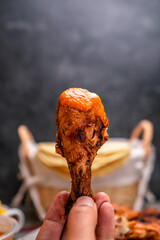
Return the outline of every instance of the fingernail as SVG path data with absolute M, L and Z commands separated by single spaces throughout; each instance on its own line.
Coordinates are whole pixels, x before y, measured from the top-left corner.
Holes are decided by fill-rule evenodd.
M 93 208 L 95 204 L 92 198 L 85 196 L 81 196 L 83 197 L 78 198 L 75 204 L 75 206 L 88 206 L 92 208 Z

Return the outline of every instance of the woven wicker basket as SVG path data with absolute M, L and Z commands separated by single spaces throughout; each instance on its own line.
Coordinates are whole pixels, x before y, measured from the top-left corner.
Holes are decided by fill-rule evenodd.
M 39 174 L 36 168 L 36 164 L 33 160 L 33 150 L 31 155 L 29 145 L 34 142 L 34 138 L 28 128 L 24 126 L 19 126 L 18 132 L 21 142 L 21 149 L 19 153 L 21 161 L 20 162 L 20 170 L 22 177 L 24 181 L 19 191 L 12 201 L 12 206 L 17 206 L 21 201 L 23 197 L 25 191 L 28 190 L 31 198 L 37 210 L 40 219 L 42 220 L 54 197 L 58 192 L 65 189 L 62 187 L 54 187 L 44 185 L 43 181 L 39 181 Z M 127 184 L 122 186 L 116 187 L 99 188 L 94 191 L 94 193 L 101 191 L 106 192 L 110 197 L 112 202 L 133 207 L 135 203 L 138 193 L 139 186 L 141 179 L 138 181 L 132 182 L 131 184 Z M 143 160 L 147 165 L 147 158 L 151 151 L 152 147 L 151 143 L 153 135 L 153 127 L 152 123 L 146 120 L 143 120 L 134 128 L 131 135 L 130 139 L 138 139 L 142 133 L 142 139 L 143 147 L 145 151 L 145 157 Z M 44 171 L 42 166 L 41 173 Z M 70 191 L 69 188 L 64 190 Z

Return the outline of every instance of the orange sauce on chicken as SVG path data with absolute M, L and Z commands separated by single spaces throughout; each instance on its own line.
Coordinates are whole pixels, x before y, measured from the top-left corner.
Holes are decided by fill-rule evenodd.
M 82 111 L 86 112 L 86 111 L 90 110 L 100 118 L 104 125 L 106 125 L 108 122 L 104 108 L 100 98 L 97 94 L 88 91 L 88 90 L 80 88 L 69 88 L 60 95 L 59 99 L 59 103 L 62 105 L 66 105 L 69 107 Z

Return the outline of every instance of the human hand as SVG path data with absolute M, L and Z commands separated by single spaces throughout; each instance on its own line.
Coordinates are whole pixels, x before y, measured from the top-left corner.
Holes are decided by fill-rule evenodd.
M 68 201 L 69 193 L 64 191 L 57 194 L 52 203 L 48 211 L 36 240 L 85 240 L 83 239 L 90 240 L 114 240 L 114 231 L 115 227 L 114 220 L 114 213 L 112 205 L 110 203 L 109 197 L 104 193 L 98 193 L 95 197 L 95 203 L 92 198 L 86 196 L 78 198 L 76 202 L 73 206 L 68 216 L 69 217 L 65 216 L 65 207 Z

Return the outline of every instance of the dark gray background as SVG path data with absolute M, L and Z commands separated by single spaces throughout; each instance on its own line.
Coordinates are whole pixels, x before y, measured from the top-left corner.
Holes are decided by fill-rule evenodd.
M 16 177 L 18 170 L 18 161 L 17 150 L 19 143 L 17 128 L 20 124 L 26 124 L 31 130 L 37 142 L 55 140 L 56 129 L 55 124 L 56 105 L 61 92 L 70 87 L 82 87 L 99 94 L 105 107 L 110 123 L 109 131 L 110 137 L 129 137 L 132 129 L 141 119 L 150 119 L 155 126 L 154 143 L 157 149 L 157 158 L 156 167 L 150 184 L 151 188 L 158 198 L 160 198 L 159 184 L 160 180 L 160 111 L 160 0 L 117 0 L 113 1 L 99 0 L 66 0 L 0 0 L 0 7 L 0 198 L 4 203 L 9 203 L 21 184 Z

